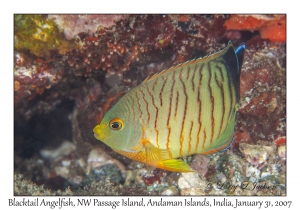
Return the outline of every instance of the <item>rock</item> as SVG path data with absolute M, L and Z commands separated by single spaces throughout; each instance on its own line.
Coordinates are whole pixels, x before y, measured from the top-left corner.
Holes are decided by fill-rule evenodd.
M 64 141 L 57 149 L 51 150 L 47 150 L 45 149 L 40 151 L 40 154 L 43 158 L 48 159 L 52 161 L 56 161 L 59 160 L 65 156 L 76 150 L 76 146 L 71 142 L 67 141 Z
M 191 186 L 189 182 L 183 177 L 180 177 L 178 180 L 178 185 L 180 189 L 192 188 L 191 187 Z
M 92 35 L 97 31 L 99 26 L 105 27 L 109 27 L 115 24 L 113 23 L 125 17 L 127 15 L 109 15 L 101 14 L 93 15 L 95 14 L 81 15 L 56 15 L 52 14 L 54 15 L 48 15 L 49 19 L 54 21 L 56 23 L 60 30 L 64 32 L 65 37 L 69 40 L 74 39 L 76 34 L 77 35 L 84 32 Z
M 251 143 L 252 141 L 250 136 L 249 133 L 245 127 L 242 126 L 238 128 L 234 134 L 235 136 L 234 135 L 234 139 L 236 142 L 240 142 Z
M 88 166 L 87 170 L 87 174 L 89 174 L 89 171 L 94 168 L 97 168 L 97 170 L 103 166 L 109 164 L 115 164 L 121 172 L 124 179 L 126 178 L 126 171 L 125 167 L 122 163 L 115 159 L 114 159 L 109 155 L 102 149 L 99 147 L 90 151 L 87 161 Z
M 233 15 L 225 22 L 224 26 L 225 25 L 227 30 L 239 30 L 260 31 L 261 38 L 268 39 L 272 42 L 286 42 L 286 16 L 284 15 Z
M 227 182 L 228 182 L 232 185 L 239 185 L 243 182 L 245 175 L 245 171 L 247 164 L 245 160 L 235 154 L 225 154 L 219 159 L 220 163 L 223 163 L 218 167 L 218 171 L 221 172 L 225 173 L 224 174 L 227 178 Z
M 152 173 L 150 174 L 148 173 L 144 176 L 142 178 L 146 186 L 147 185 L 151 185 L 156 182 L 161 183 L 161 179 L 166 175 L 164 171 L 160 169 L 154 169 L 156 170 L 151 171 L 153 170 L 149 171 Z
M 208 165 L 210 161 L 210 160 L 209 156 L 201 155 L 196 155 L 192 161 L 190 165 L 192 169 L 197 171 L 201 176 L 201 177 L 205 177 L 206 173 L 207 175 L 208 169 Z
M 269 68 L 262 68 L 260 69 L 253 69 L 243 72 L 240 77 L 241 89 L 240 91 L 243 96 L 246 95 L 254 88 L 255 84 L 260 82 L 261 84 L 265 84 L 269 82 L 270 80 L 271 72 Z
M 255 195 L 254 191 L 252 190 L 244 190 L 239 187 L 235 188 L 237 189 L 230 195 L 243 196 L 251 196 Z
M 74 186 L 78 187 L 83 181 L 84 180 L 83 176 L 79 175 L 70 175 L 68 179 L 68 183 L 69 183 Z
M 108 176 L 110 180 L 110 181 L 116 183 L 120 183 L 124 181 L 120 172 L 119 168 L 114 164 L 105 164 L 105 165 L 97 167 L 92 168 L 90 173 L 89 175 L 90 179 L 95 181 L 98 182 L 102 180 L 105 180 Z
M 227 181 L 227 177 L 225 176 L 223 172 L 220 173 L 219 172 L 216 176 L 216 179 L 221 182 L 223 183 Z
M 250 179 L 248 179 L 252 182 L 256 182 L 259 179 L 261 172 L 258 168 L 251 165 L 247 167 L 246 168 L 246 177 L 250 177 Z
M 182 177 L 179 178 L 178 183 L 179 188 L 182 190 L 182 189 L 194 187 L 195 188 L 199 188 L 199 189 L 204 191 L 207 185 L 206 181 L 202 180 L 199 176 L 197 172 L 190 172 L 186 173 L 182 173 Z
M 198 195 L 203 196 L 208 194 L 206 193 L 202 190 L 201 189 L 192 187 L 193 188 L 185 188 L 180 191 L 180 195 L 186 195 L 184 196 L 193 195 Z
M 171 196 L 172 195 L 178 195 L 178 189 L 174 186 L 172 186 L 168 188 L 163 191 L 162 194 L 163 195 Z
M 69 169 L 67 167 L 61 166 L 57 166 L 59 167 L 55 167 L 55 172 L 57 176 L 60 176 L 66 179 L 68 179 L 69 175 Z
M 286 147 L 284 144 L 283 146 L 279 146 L 278 149 L 278 156 L 285 160 L 286 158 Z
M 253 165 L 259 165 L 267 162 L 268 158 L 270 158 L 275 152 L 275 148 L 272 146 L 251 145 L 250 144 L 242 143 L 238 146 L 240 146 L 240 150 L 244 155 L 246 160 Z
M 249 140 L 244 141 L 247 143 L 257 144 L 257 140 L 269 141 L 273 141 L 275 136 L 285 136 L 286 124 L 286 63 L 285 44 L 276 43 L 272 44 L 264 42 L 260 43 L 248 41 L 242 69 L 240 85 L 240 104 L 238 121 L 237 125 L 239 129 L 243 126 L 243 130 L 247 131 L 246 136 L 237 135 Z M 247 137 L 247 133 L 249 134 L 249 138 Z

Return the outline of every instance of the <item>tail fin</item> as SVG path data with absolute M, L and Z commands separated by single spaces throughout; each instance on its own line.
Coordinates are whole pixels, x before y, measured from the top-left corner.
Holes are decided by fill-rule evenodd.
M 223 56 L 223 57 L 226 62 L 227 69 L 230 76 L 232 82 L 234 86 L 235 87 L 237 100 L 239 100 L 240 96 L 239 89 L 240 91 L 240 76 L 242 64 L 243 62 L 244 54 L 246 46 L 245 44 L 241 44 L 235 51 L 231 41 L 230 40 L 226 51 Z
M 246 48 L 246 44 L 244 43 L 242 43 L 235 51 L 237 57 L 239 69 L 239 73 L 240 71 L 243 63 L 244 57 L 244 53 Z

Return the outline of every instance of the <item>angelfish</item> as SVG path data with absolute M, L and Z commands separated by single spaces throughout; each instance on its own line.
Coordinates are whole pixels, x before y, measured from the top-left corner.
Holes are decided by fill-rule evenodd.
M 235 51 L 231 41 L 228 46 L 215 54 L 185 62 L 160 72 L 148 78 L 142 83 L 125 94 L 105 115 L 100 124 L 95 126 L 93 131 L 96 139 L 100 140 L 117 152 L 131 159 L 162 169 L 179 172 L 187 172 L 192 171 L 189 165 L 178 158 L 194 154 L 211 154 L 228 148 L 233 141 L 233 137 L 236 113 L 239 101 L 240 73 L 246 46 L 242 43 Z

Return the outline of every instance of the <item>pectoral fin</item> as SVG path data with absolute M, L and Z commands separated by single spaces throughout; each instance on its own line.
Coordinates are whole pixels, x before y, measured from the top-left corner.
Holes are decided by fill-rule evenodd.
M 143 144 L 145 148 L 146 158 L 146 163 L 150 165 L 154 165 L 155 167 L 159 161 L 164 160 L 170 158 L 168 154 L 167 150 L 163 149 L 159 149 L 159 148 L 153 146 L 148 140 L 145 140 L 141 143 Z

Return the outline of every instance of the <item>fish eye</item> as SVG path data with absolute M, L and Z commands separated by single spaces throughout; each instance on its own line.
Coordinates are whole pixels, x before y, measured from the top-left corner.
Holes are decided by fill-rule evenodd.
M 120 119 L 119 118 L 115 118 L 111 120 L 110 120 L 109 124 L 110 128 L 111 129 L 115 131 L 121 130 L 124 126 L 124 122 Z

